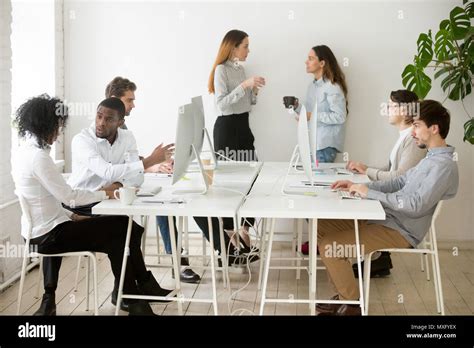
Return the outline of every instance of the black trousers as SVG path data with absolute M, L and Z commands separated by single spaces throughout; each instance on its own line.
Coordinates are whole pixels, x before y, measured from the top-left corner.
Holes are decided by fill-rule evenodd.
M 211 218 L 213 231 L 214 249 L 220 252 L 221 250 L 220 238 L 219 227 L 219 222 L 218 218 Z M 210 240 L 209 238 L 208 217 L 193 217 L 196 223 L 202 231 L 208 241 Z M 233 219 L 228 218 L 224 218 L 223 221 L 224 229 L 231 230 L 234 228 Z M 225 248 L 227 248 L 230 242 L 230 238 L 228 237 L 227 233 L 224 233 Z M 231 251 L 233 251 L 233 246 L 231 246 Z
M 100 216 L 78 221 L 69 221 L 59 224 L 55 228 L 45 235 L 31 240 L 31 244 L 37 244 L 39 253 L 56 253 L 80 251 L 106 252 L 111 263 L 111 267 L 117 285 L 120 278 L 124 247 L 129 219 L 125 216 Z M 141 249 L 141 240 L 144 229 L 133 221 L 130 243 L 130 254 L 128 258 L 123 291 L 127 294 L 137 294 L 137 289 L 135 281 L 145 281 L 148 277 Z M 43 262 L 44 287 L 46 293 L 56 291 L 62 257 L 44 257 Z
M 218 155 L 218 160 L 254 161 L 257 160 L 254 144 L 255 139 L 249 126 L 249 113 L 220 116 L 216 120 L 213 131 L 214 150 Z M 215 250 L 221 251 L 219 233 L 219 223 L 217 218 L 212 218 L 213 234 Z M 195 217 L 194 220 L 209 241 L 209 231 L 207 217 Z M 232 218 L 223 218 L 224 229 L 230 230 L 234 229 L 234 223 Z M 254 218 L 247 218 L 245 224 L 249 226 L 254 224 Z M 224 236 L 227 248 L 227 246 L 230 241 L 226 233 Z

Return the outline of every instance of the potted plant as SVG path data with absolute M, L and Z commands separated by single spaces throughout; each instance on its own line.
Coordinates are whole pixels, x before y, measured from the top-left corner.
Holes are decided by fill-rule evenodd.
M 440 22 L 439 29 L 433 38 L 431 30 L 420 34 L 417 41 L 417 53 L 412 64 L 407 65 L 402 73 L 402 82 L 404 87 L 416 93 L 420 99 L 424 99 L 432 88 L 431 79 L 425 72 L 425 68 L 433 68 L 435 72 L 434 79 L 441 79 L 441 86 L 448 98 L 455 101 L 460 100 L 469 119 L 464 125 L 464 140 L 474 145 L 474 120 L 464 105 L 463 101 L 467 95 L 471 94 L 473 85 L 472 78 L 474 71 L 474 29 L 470 22 L 474 16 L 474 2 L 463 0 L 463 7 L 456 6 L 450 13 L 449 18 Z

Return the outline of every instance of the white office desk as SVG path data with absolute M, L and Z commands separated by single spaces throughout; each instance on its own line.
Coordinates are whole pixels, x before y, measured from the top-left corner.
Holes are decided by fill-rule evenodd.
M 260 314 L 263 314 L 263 308 L 266 302 L 276 302 L 309 303 L 312 314 L 315 314 L 315 303 L 332 303 L 329 300 L 316 300 L 316 263 L 317 219 L 352 219 L 355 223 L 356 244 L 359 274 L 361 274 L 361 263 L 358 227 L 357 221 L 366 219 L 375 220 L 385 220 L 385 213 L 379 201 L 370 200 L 343 200 L 338 197 L 338 193 L 326 188 L 316 189 L 317 196 L 289 195 L 282 194 L 281 190 L 287 170 L 288 163 L 272 162 L 265 162 L 255 183 L 239 212 L 240 217 L 259 217 L 270 220 L 270 230 L 266 252 L 265 264 Z M 310 299 L 266 299 L 266 286 L 270 267 L 271 249 L 273 239 L 275 222 L 276 218 L 303 218 L 310 219 L 310 225 L 309 242 L 310 246 L 309 257 Z M 369 181 L 365 175 L 318 175 L 316 180 L 330 182 L 338 180 L 348 180 L 359 183 Z M 361 305 L 362 312 L 364 314 L 362 277 L 359 276 L 360 301 L 345 301 L 344 303 L 356 303 Z M 294 176 L 288 182 L 306 179 L 303 173 Z M 325 164 L 320 167 L 334 166 L 336 164 Z
M 208 217 L 210 242 L 212 256 L 214 251 L 214 244 L 211 217 L 224 217 L 233 218 L 237 224 L 236 215 L 244 199 L 261 168 L 261 163 L 248 163 L 226 162 L 220 164 L 214 175 L 214 184 L 210 186 L 206 195 L 195 194 L 173 195 L 173 191 L 180 188 L 194 188 L 200 184 L 198 173 L 187 174 L 185 179 L 173 186 L 171 184 L 172 177 L 160 175 L 146 175 L 145 185 L 157 185 L 162 186 L 162 191 L 153 198 L 183 198 L 185 203 L 177 204 L 144 203 L 145 198 L 139 198 L 131 205 L 123 205 L 117 200 L 106 200 L 93 207 L 92 213 L 104 215 L 128 215 L 129 219 L 117 304 L 124 298 L 163 299 L 162 297 L 127 295 L 122 294 L 124 277 L 132 224 L 134 215 L 139 216 L 168 216 L 172 249 L 173 264 L 175 275 L 179 275 L 179 264 L 181 248 L 177 248 L 174 229 L 173 216 L 180 217 Z M 213 294 L 213 299 L 187 299 L 182 296 L 179 276 L 175 276 L 176 288 L 174 293 L 179 297 L 171 299 L 178 301 L 178 310 L 182 313 L 182 301 L 205 302 L 211 302 L 214 306 L 214 313 L 217 314 L 217 296 L 215 274 L 215 259 L 211 256 L 211 267 Z M 116 309 L 116 316 L 119 311 L 119 304 Z M 221 227 L 221 241 L 223 231 Z M 225 253 L 221 257 L 226 258 Z

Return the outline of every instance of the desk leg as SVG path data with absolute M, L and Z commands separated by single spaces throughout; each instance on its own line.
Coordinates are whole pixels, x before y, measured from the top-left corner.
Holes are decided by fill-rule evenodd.
M 300 278 L 301 271 L 299 267 L 301 267 L 301 261 L 300 256 L 302 252 L 301 245 L 302 247 L 302 237 L 303 219 L 297 219 L 296 223 L 297 235 L 297 242 L 296 240 L 297 246 L 297 252 L 298 258 L 296 264 L 298 268 L 297 267 L 296 274 L 296 279 L 299 280 Z
M 130 251 L 129 246 L 133 221 L 133 216 L 131 215 L 130 214 L 128 223 L 126 239 L 124 249 L 122 265 L 119 284 L 117 303 L 116 306 L 115 313 L 116 317 L 119 313 L 120 307 L 121 301 L 122 303 L 123 287 L 126 269 L 127 259 L 129 255 Z
M 227 249 L 224 237 L 224 233 L 223 220 L 222 218 L 218 218 L 219 224 L 219 235 L 221 248 L 220 252 L 220 256 L 222 265 L 223 281 L 224 288 L 227 288 L 227 284 L 228 285 L 230 289 L 230 281 L 228 269 L 228 265 L 227 260 L 228 260 L 227 253 Z M 215 256 L 215 253 L 212 253 L 211 256 Z
M 177 217 L 177 224 L 178 232 L 177 230 L 178 235 L 177 242 L 178 240 L 177 247 L 180 251 L 180 255 L 182 256 L 181 254 L 183 249 L 182 246 L 183 227 L 183 217 Z M 181 270 L 181 256 L 179 259 L 179 264 Z
M 216 280 L 215 259 L 215 253 L 214 244 L 213 231 L 212 218 L 208 217 L 209 240 L 210 241 L 211 249 L 211 258 L 210 256 L 211 268 L 212 285 L 213 293 L 213 299 L 212 297 L 213 303 L 214 315 L 218 315 L 217 296 Z M 222 260 L 223 265 L 228 260 L 224 259 L 226 260 Z
M 262 284 L 262 279 L 264 267 L 264 261 L 266 256 L 265 249 L 266 232 L 267 220 L 266 218 L 262 218 L 260 236 L 260 246 L 259 244 L 260 256 L 259 274 L 258 283 L 258 290 L 261 290 Z
M 265 254 L 266 255 L 265 264 L 264 276 L 263 281 L 263 285 L 261 297 L 260 310 L 260 315 L 263 315 L 264 308 L 266 297 L 266 292 L 267 286 L 270 267 L 271 256 L 273 240 L 275 225 L 275 219 L 273 218 L 272 217 L 271 222 L 268 244 L 267 245 L 267 250 Z
M 357 262 L 358 270 L 359 294 L 360 292 L 359 298 L 361 310 L 361 314 L 366 316 L 364 300 L 363 283 L 363 275 L 361 265 L 361 247 L 359 237 L 359 231 L 358 220 L 356 219 L 354 220 L 355 234 L 356 250 Z
M 309 290 L 309 294 L 310 300 L 309 307 L 311 315 L 316 315 L 315 306 L 316 293 L 317 259 L 317 219 L 311 219 L 309 222 L 308 234 L 309 236 L 309 276 L 309 284 L 310 282 Z
M 172 216 L 168 216 L 168 220 L 170 233 L 170 236 L 172 251 L 173 267 L 175 275 L 175 287 L 177 291 L 177 296 L 179 297 L 178 302 L 178 312 L 181 316 L 183 313 L 183 305 L 181 288 L 180 275 L 180 266 L 181 250 L 177 250 L 176 235 L 173 218 Z

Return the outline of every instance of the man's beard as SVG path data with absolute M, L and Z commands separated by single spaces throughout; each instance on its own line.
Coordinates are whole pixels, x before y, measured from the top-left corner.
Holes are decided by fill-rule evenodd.
M 425 144 L 420 144 L 417 146 L 421 149 L 426 149 L 427 147 L 427 145 Z

